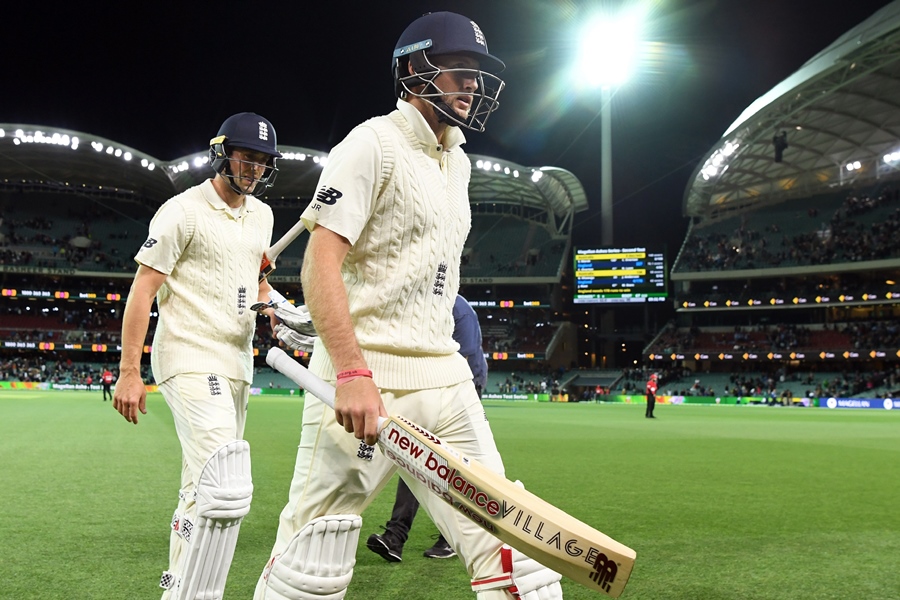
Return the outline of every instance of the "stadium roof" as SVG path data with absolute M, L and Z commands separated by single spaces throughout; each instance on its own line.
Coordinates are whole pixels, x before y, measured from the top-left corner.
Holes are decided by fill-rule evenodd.
M 82 132 L 37 125 L 0 124 L 0 181 L 10 185 L 23 184 L 40 185 L 49 190 L 110 189 L 120 191 L 123 197 L 133 196 L 158 203 L 211 176 L 206 149 L 169 161 L 164 161 L 117 142 Z M 580 182 L 571 172 L 555 167 L 526 167 L 492 157 L 469 155 L 473 165 L 469 196 L 472 203 L 501 203 L 522 205 L 545 211 L 563 219 L 588 208 L 586 195 Z M 279 146 L 284 158 L 278 161 L 279 171 L 275 186 L 266 199 L 312 199 L 322 165 L 327 161 L 327 153 L 296 146 Z
M 714 218 L 741 211 L 756 205 L 832 191 L 840 186 L 857 183 L 869 185 L 878 180 L 897 176 L 900 163 L 900 0 L 895 0 L 846 33 L 803 65 L 799 70 L 752 103 L 727 130 L 719 141 L 702 159 L 689 180 L 684 198 L 683 212 L 688 217 Z M 773 139 L 781 131 L 785 132 L 788 145 L 783 154 L 783 162 L 775 163 Z

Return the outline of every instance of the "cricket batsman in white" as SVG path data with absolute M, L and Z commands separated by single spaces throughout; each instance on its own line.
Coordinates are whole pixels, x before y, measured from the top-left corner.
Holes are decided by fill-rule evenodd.
M 146 389 L 139 370 L 154 298 L 159 306 L 159 318 L 152 344 L 151 363 L 154 377 L 171 411 L 182 449 L 183 467 L 177 506 L 171 522 L 169 566 L 160 580 L 163 600 L 185 600 L 222 598 L 242 519 L 249 511 L 252 495 L 249 445 L 242 439 L 253 369 L 252 341 L 258 315 L 250 304 L 282 299 L 258 274 L 263 254 L 272 241 L 273 214 L 269 206 L 253 195 L 262 193 L 275 181 L 277 152 L 275 130 L 269 121 L 255 113 L 239 113 L 228 118 L 210 143 L 210 163 L 216 176 L 164 202 L 150 223 L 148 237 L 136 254 L 138 269 L 127 300 L 123 320 L 121 365 L 112 405 L 128 421 L 137 425 L 139 413 L 146 414 Z M 284 302 L 266 311 L 280 339 L 284 337 L 284 317 L 297 322 L 299 310 Z M 311 342 L 311 338 L 295 333 L 291 339 Z
M 320 177 L 316 194 L 301 217 L 310 234 L 301 274 L 306 302 L 320 336 L 315 343 L 309 370 L 336 385 L 335 411 L 307 393 L 301 437 L 288 503 L 282 511 L 274 547 L 256 588 L 255 600 L 342 599 L 351 581 L 363 511 L 398 467 L 370 446 L 376 442 L 378 416 L 400 414 L 433 432 L 448 444 L 502 475 L 504 468 L 473 381 L 473 374 L 454 339 L 452 309 L 458 290 L 461 253 L 471 225 L 468 191 L 471 164 L 460 146 L 466 141 L 461 128 L 482 131 L 505 83 L 495 75 L 504 68 L 503 62 L 489 53 L 484 34 L 475 22 L 457 13 L 441 12 L 424 15 L 408 26 L 395 46 L 392 65 L 398 107 L 392 113 L 363 122 L 333 149 Z M 557 574 L 507 547 L 425 488 L 407 472 L 400 473 L 466 567 L 478 600 L 554 600 L 562 597 Z M 426 590 L 411 596 L 430 597 Z

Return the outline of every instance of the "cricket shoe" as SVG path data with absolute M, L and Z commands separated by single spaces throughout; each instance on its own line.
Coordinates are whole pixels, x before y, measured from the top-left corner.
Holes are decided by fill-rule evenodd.
M 368 549 L 390 562 L 401 562 L 403 544 L 398 542 L 390 529 L 385 529 L 384 534 L 371 534 L 367 540 L 366 545 Z
M 457 554 L 444 538 L 441 536 L 434 545 L 423 553 L 424 556 L 428 558 L 439 559 L 444 559 L 456 556 Z

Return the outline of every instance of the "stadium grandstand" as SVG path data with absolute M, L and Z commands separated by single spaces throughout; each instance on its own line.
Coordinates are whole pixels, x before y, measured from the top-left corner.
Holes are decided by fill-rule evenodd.
M 646 367 L 664 374 L 661 387 L 674 394 L 780 397 L 790 392 L 793 396 L 886 398 L 900 392 L 900 165 L 900 6 L 893 2 L 839 38 L 747 108 L 700 161 L 686 187 L 682 211 L 690 220 L 689 230 L 671 269 L 676 314 L 645 349 Z
M 163 201 L 211 176 L 206 149 L 166 162 L 126 145 L 83 132 L 25 124 L 0 124 L 0 341 L 0 381 L 35 381 L 79 386 L 108 366 L 114 369 L 119 362 L 121 317 L 135 267 L 132 256 L 144 239 L 150 219 Z M 463 257 L 461 290 L 474 306 L 482 323 L 485 350 L 492 372 L 487 392 L 505 396 L 558 391 L 560 376 L 578 360 L 577 339 L 565 309 L 564 277 L 570 260 L 572 227 L 578 213 L 589 208 L 583 188 L 572 173 L 555 167 L 527 167 L 497 158 L 473 155 L 470 191 L 473 224 Z M 293 225 L 314 194 L 321 166 L 327 161 L 327 153 L 302 147 L 282 146 L 276 185 L 266 200 L 275 212 L 275 240 Z M 284 252 L 270 281 L 287 296 L 302 302 L 299 273 L 305 245 L 302 237 Z M 267 368 L 259 358 L 256 387 L 290 388 L 288 380 Z M 255 345 L 264 354 L 271 343 L 266 322 L 261 318 Z M 153 321 L 145 346 L 145 364 L 149 363 Z M 148 367 L 144 379 L 152 384 Z
M 648 372 L 659 372 L 663 396 L 757 398 L 888 397 L 900 390 L 900 177 L 900 2 L 893 2 L 850 30 L 745 109 L 699 161 L 686 186 L 682 205 L 689 229 L 668 271 L 675 316 L 665 325 L 656 322 L 660 311 L 644 305 L 602 307 L 574 304 L 572 229 L 589 205 L 583 187 L 572 173 L 552 166 L 526 167 L 500 158 L 470 155 L 472 227 L 462 258 L 461 291 L 478 313 L 491 372 L 487 393 L 506 397 L 567 391 L 572 399 L 594 398 L 599 393 L 640 395 Z M 132 257 L 157 207 L 168 198 L 210 176 L 206 149 L 167 162 L 117 142 L 82 132 L 33 125 L 0 123 L 0 340 L 0 380 L 79 382 L 103 366 L 117 365 L 120 320 L 134 268 Z M 275 239 L 292 226 L 312 196 L 327 152 L 283 145 L 276 186 L 266 199 L 276 213 Z M 283 254 L 271 281 L 289 297 L 302 302 L 299 275 L 305 243 L 302 237 Z M 288 387 L 259 361 L 258 387 Z M 271 342 L 262 326 L 255 344 L 264 351 Z

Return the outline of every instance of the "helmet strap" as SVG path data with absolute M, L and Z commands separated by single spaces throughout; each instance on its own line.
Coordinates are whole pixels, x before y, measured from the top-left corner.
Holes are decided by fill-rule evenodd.
M 230 166 L 230 160 L 226 160 L 224 167 L 221 174 L 227 181 L 230 188 L 236 193 L 240 196 L 244 196 L 245 192 L 235 183 L 235 177 L 231 171 Z

